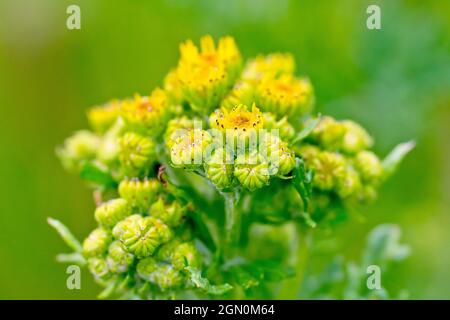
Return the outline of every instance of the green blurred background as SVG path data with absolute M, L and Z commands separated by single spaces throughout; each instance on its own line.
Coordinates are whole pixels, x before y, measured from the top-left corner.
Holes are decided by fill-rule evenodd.
M 376 151 L 384 155 L 397 143 L 412 139 L 418 142 L 417 148 L 408 157 L 397 174 L 382 188 L 379 201 L 368 209 L 365 223 L 353 221 L 336 231 L 346 244 L 341 253 L 355 259 L 368 231 L 376 224 L 385 222 L 398 223 L 402 228 L 405 242 L 412 246 L 412 254 L 389 278 L 389 287 L 408 289 L 411 298 L 450 298 L 450 1 L 379 1 L 209 0 L 114 1 L 106 0 L 1 0 L 0 5 L 0 178 L 0 299 L 68 299 L 95 298 L 99 290 L 87 272 L 82 273 L 82 290 L 66 290 L 65 266 L 55 263 L 55 255 L 68 249 L 46 222 L 46 216 L 58 217 L 81 239 L 94 227 L 92 195 L 77 177 L 64 172 L 54 153 L 55 147 L 76 129 L 86 127 L 85 111 L 89 106 L 115 98 L 126 97 L 138 92 L 144 94 L 161 83 L 163 76 L 177 62 L 179 42 L 191 37 L 195 40 L 207 32 L 216 37 L 228 34 L 234 36 L 245 57 L 273 51 L 289 51 L 295 55 L 299 73 L 308 74 L 316 88 L 318 110 L 342 118 L 351 118 L 361 122 L 376 138 Z M 366 9 L 369 4 L 379 4 L 382 14 L 382 30 L 366 29 Z M 81 30 L 67 30 L 66 25 L 66 9 L 71 3 L 81 6 Z

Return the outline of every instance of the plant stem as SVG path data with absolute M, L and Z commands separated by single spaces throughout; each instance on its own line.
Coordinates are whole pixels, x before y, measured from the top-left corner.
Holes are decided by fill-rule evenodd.
M 298 299 L 298 295 L 302 284 L 307 263 L 311 238 L 310 230 L 306 228 L 302 228 L 299 226 L 297 226 L 297 241 L 293 264 L 295 265 L 295 275 L 294 277 L 284 281 L 282 285 L 278 294 L 278 299 L 293 300 Z
M 237 207 L 238 196 L 237 192 L 231 192 L 227 193 L 222 193 L 225 201 L 225 221 L 224 244 L 224 252 L 226 257 L 229 258 L 233 256 L 236 248 L 239 241 L 240 233 L 240 219 L 241 221 L 240 213 Z

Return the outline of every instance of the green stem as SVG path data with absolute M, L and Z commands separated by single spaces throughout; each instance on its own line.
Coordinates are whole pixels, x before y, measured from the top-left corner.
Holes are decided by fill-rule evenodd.
M 222 193 L 225 201 L 225 221 L 224 244 L 224 252 L 226 257 L 229 258 L 233 256 L 236 248 L 239 241 L 240 233 L 240 213 L 237 207 L 238 195 L 236 192 L 231 192 L 227 193 Z
M 299 225 L 297 228 L 297 238 L 296 249 L 293 261 L 295 268 L 295 277 L 285 280 L 282 285 L 278 294 L 278 299 L 291 300 L 298 299 L 299 292 L 302 284 L 307 264 L 309 254 L 309 250 L 311 239 L 310 229 L 305 228 L 301 228 Z

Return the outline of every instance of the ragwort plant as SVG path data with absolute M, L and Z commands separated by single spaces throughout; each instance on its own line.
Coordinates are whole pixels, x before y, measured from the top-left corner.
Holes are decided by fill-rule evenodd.
M 341 120 L 314 114 L 314 89 L 309 79 L 295 75 L 295 62 L 290 54 L 277 53 L 262 55 L 244 62 L 233 38 L 224 36 L 216 45 L 210 36 L 204 36 L 199 47 L 189 40 L 181 44 L 179 64 L 166 75 L 162 88 L 155 88 L 149 95 L 117 100 L 90 109 L 87 115 L 91 129 L 76 132 L 56 151 L 66 169 L 79 175 L 93 190 L 96 207 L 94 217 L 98 224 L 81 245 L 59 221 L 49 218 L 49 223 L 57 229 L 74 253 L 58 255 L 58 260 L 86 266 L 100 285 L 104 287 L 101 298 L 144 299 L 188 298 L 389 298 L 389 294 L 382 287 L 373 292 L 365 287 L 365 266 L 375 264 L 383 268 L 391 261 L 405 258 L 409 248 L 399 244 L 399 230 L 396 226 L 382 225 L 371 233 L 361 264 L 343 261 L 337 251 L 323 273 L 307 267 L 313 258 L 308 252 L 323 235 L 331 232 L 339 222 L 353 216 L 360 208 L 376 199 L 378 188 L 394 171 L 400 161 L 413 146 L 411 142 L 399 145 L 383 161 L 371 150 L 373 139 L 362 126 L 351 120 Z

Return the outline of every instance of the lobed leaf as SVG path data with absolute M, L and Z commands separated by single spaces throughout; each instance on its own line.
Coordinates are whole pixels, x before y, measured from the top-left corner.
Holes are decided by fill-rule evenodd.
M 212 295 L 222 295 L 231 290 L 233 287 L 227 283 L 220 285 L 214 285 L 210 284 L 209 280 L 203 277 L 202 278 L 201 272 L 200 270 L 192 268 L 193 267 L 186 267 L 185 269 L 188 273 L 191 281 L 194 286 L 202 290 L 206 293 Z
M 303 160 L 304 159 L 296 158 L 296 163 L 295 167 L 293 171 L 293 177 L 292 182 L 294 187 L 300 195 L 302 199 L 304 207 L 304 212 L 308 212 L 309 201 L 312 191 L 313 170 L 306 170 L 305 164 Z

